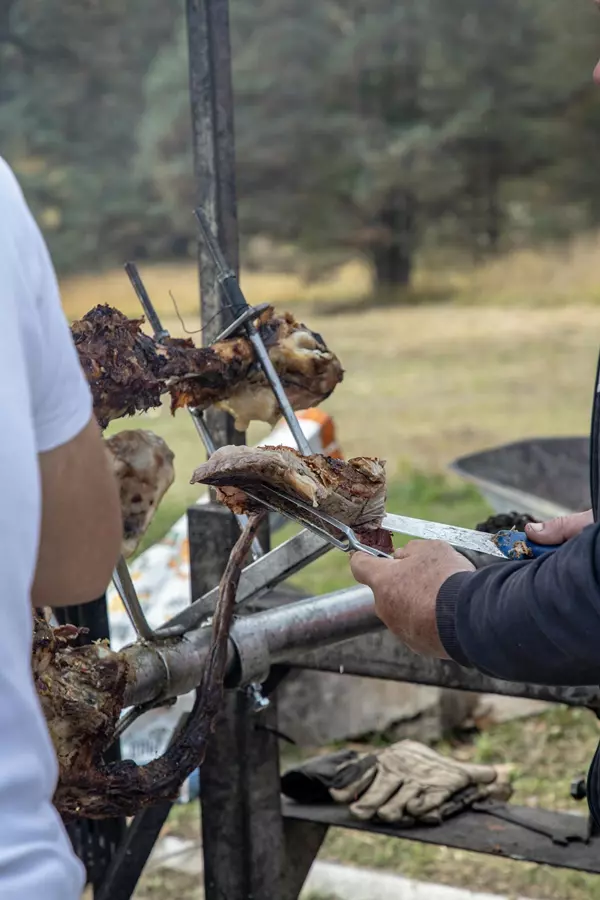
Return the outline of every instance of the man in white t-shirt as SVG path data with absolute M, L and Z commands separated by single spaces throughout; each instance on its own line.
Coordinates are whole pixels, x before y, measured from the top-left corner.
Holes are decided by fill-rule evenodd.
M 92 414 L 91 398 L 61 307 L 56 279 L 46 247 L 10 168 L 0 159 L 0 774 L 0 899 L 5 900 L 78 900 L 84 887 L 84 869 L 74 854 L 52 800 L 57 777 L 57 765 L 31 675 L 32 606 L 58 606 L 87 602 L 104 594 L 120 550 L 121 522 L 117 489 L 106 460 L 101 436 Z

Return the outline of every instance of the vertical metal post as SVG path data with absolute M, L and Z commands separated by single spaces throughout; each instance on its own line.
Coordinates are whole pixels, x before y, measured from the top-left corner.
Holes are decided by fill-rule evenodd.
M 207 755 L 201 770 L 201 796 L 205 886 L 206 900 L 282 900 L 282 879 L 284 860 L 284 840 L 280 798 L 279 765 L 276 706 L 273 701 L 268 709 L 259 713 L 252 712 L 248 695 L 241 690 L 227 693 L 224 708 L 209 743 Z M 222 548 L 229 546 L 237 533 L 236 520 L 222 507 L 214 509 L 196 506 L 188 510 L 192 596 L 200 595 L 218 579 L 223 557 Z
M 205 210 L 214 233 L 229 263 L 239 273 L 239 247 L 235 182 L 235 155 L 228 0 L 186 0 L 188 32 L 190 89 L 194 166 L 196 186 L 196 204 Z M 209 343 L 233 320 L 230 311 L 223 308 L 219 287 L 216 281 L 212 260 L 203 247 L 199 245 L 198 257 L 201 298 L 201 312 L 205 343 Z M 213 441 L 217 447 L 227 443 L 244 443 L 245 436 L 234 429 L 231 417 L 210 408 L 205 415 Z
M 257 716 L 252 713 L 246 693 L 237 692 L 229 695 L 201 770 L 201 792 L 206 900 L 281 900 L 281 874 L 283 863 L 283 827 L 280 807 L 277 738 L 264 725 L 276 725 L 276 706 Z M 235 161 L 228 0 L 186 0 L 189 47 L 190 90 L 197 205 L 203 208 L 229 264 L 238 272 L 239 258 L 235 178 Z M 218 582 L 238 533 L 235 519 L 221 507 L 212 505 L 188 511 L 192 596 L 197 597 Z M 202 324 L 207 344 L 233 320 L 229 310 L 224 309 L 212 262 L 200 246 L 199 255 Z M 205 417 L 215 446 L 244 442 L 245 435 L 235 430 L 231 417 L 210 409 Z

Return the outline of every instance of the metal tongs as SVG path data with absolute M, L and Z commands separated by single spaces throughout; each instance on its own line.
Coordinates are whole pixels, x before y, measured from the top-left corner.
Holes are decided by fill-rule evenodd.
M 294 514 L 263 497 L 258 498 L 245 488 L 243 490 L 246 495 L 269 509 L 303 525 L 307 529 L 324 538 L 335 547 L 345 552 L 359 551 L 378 558 L 393 558 L 390 554 L 364 544 L 360 541 L 352 528 L 337 519 L 302 501 L 280 492 L 273 488 L 261 488 L 266 491 L 267 495 L 283 501 L 287 504 L 294 507 Z M 329 525 L 346 537 L 338 539 L 324 525 Z M 319 520 L 323 525 L 315 524 L 314 519 Z

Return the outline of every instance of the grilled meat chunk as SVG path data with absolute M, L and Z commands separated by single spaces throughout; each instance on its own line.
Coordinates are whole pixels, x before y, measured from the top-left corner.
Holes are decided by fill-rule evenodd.
M 215 404 L 234 415 L 238 430 L 244 430 L 253 419 L 275 424 L 281 413 L 250 344 L 246 337 L 234 337 L 205 348 L 196 348 L 191 340 L 169 339 L 159 344 L 141 330 L 143 319 L 131 320 L 110 306 L 97 306 L 72 326 L 72 334 L 85 373 L 92 390 L 96 417 L 103 428 L 113 419 L 159 406 L 161 394 L 170 393 L 172 412 L 185 405 L 203 409 Z M 279 316 L 270 308 L 262 313 L 256 323 L 294 409 L 316 406 L 330 395 L 344 375 L 338 358 L 329 351 L 322 338 L 287 314 Z
M 258 499 L 264 498 L 284 512 L 294 513 L 293 505 L 269 493 L 269 488 L 302 501 L 352 527 L 363 542 L 388 552 L 393 550 L 390 534 L 380 527 L 385 511 L 386 488 L 385 462 L 363 457 L 343 461 L 319 455 L 304 457 L 294 450 L 284 447 L 267 447 L 227 446 L 219 449 L 193 473 L 192 483 L 201 483 L 218 487 L 219 499 L 237 514 L 250 512 L 261 506 L 245 494 L 246 489 Z
M 106 446 L 116 478 L 119 484 L 123 524 L 123 534 L 122 553 L 125 558 L 133 555 L 152 520 L 161 500 L 174 481 L 175 473 L 173 462 L 174 454 L 162 438 L 150 431 L 138 429 L 129 431 L 123 431 L 106 440 Z
M 33 638 L 32 669 L 37 691 L 58 760 L 61 778 L 76 778 L 79 773 L 87 773 L 105 748 L 111 743 L 122 708 L 129 671 L 125 656 L 111 651 L 103 642 L 76 646 L 77 640 L 82 630 L 70 625 L 53 628 L 43 618 L 35 617 Z
M 159 406 L 163 384 L 157 376 L 160 365 L 157 344 L 140 330 L 143 319 L 129 319 L 116 309 L 105 305 L 96 307 L 71 326 L 71 332 L 84 373 L 91 388 L 95 414 L 101 428 L 105 428 L 111 420 Z

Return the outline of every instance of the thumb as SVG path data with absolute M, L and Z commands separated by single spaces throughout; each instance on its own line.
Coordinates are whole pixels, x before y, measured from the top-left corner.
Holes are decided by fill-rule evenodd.
M 561 544 L 578 535 L 589 525 L 593 523 L 593 512 L 589 510 L 584 512 L 571 515 L 558 517 L 543 523 L 530 523 L 526 525 L 527 536 L 533 541 L 542 545 L 555 544 Z

